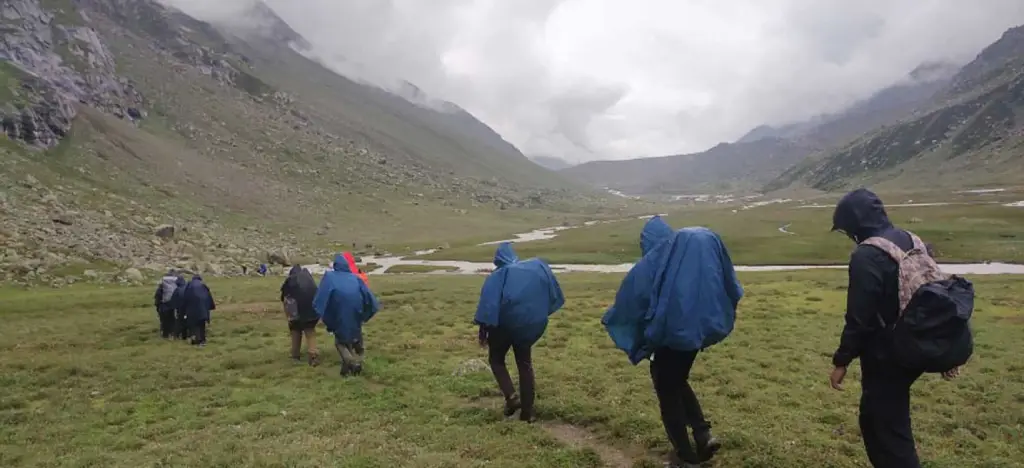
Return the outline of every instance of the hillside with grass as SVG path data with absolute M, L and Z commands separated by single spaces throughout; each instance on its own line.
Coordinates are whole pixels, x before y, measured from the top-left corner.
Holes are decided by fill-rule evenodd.
M 836 190 L 861 185 L 885 184 L 902 187 L 1007 185 L 1020 184 L 1024 144 L 1024 26 L 1010 29 L 952 77 L 950 84 L 936 94 L 923 111 L 898 123 L 875 130 L 842 147 L 822 153 L 795 166 L 765 188 L 771 190 L 798 185 L 824 190 Z
M 59 283 L 95 277 L 128 280 L 175 265 L 216 275 L 241 272 L 241 266 L 322 256 L 339 247 L 368 251 L 433 245 L 467 233 L 501 236 L 524 230 L 523 226 L 552 225 L 587 217 L 617 216 L 626 206 L 574 185 L 531 162 L 492 129 L 455 104 L 427 98 L 411 83 L 396 93 L 345 78 L 320 64 L 304 39 L 259 1 L 240 20 L 213 26 L 151 0 L 11 0 L 0 9 L 0 181 L 0 264 L 7 278 Z

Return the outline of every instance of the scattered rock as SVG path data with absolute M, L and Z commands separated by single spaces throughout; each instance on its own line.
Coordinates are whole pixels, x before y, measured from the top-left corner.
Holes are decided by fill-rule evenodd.
M 477 358 L 473 358 L 463 362 L 458 365 L 451 375 L 456 376 L 462 376 L 475 373 L 489 372 L 490 368 L 488 364 L 482 360 Z
M 142 282 L 144 279 L 144 277 L 140 270 L 133 268 L 129 268 L 123 271 L 123 276 L 128 280 L 134 282 Z
M 66 226 L 70 226 L 74 224 L 74 212 L 62 212 L 55 215 L 51 217 L 52 222 Z
M 175 234 L 175 226 L 165 224 L 158 226 L 155 230 L 155 235 L 160 238 L 165 240 L 174 238 Z
M 271 251 L 267 252 L 266 256 L 268 263 L 277 265 L 286 266 L 290 265 L 289 258 L 286 252 L 279 251 Z

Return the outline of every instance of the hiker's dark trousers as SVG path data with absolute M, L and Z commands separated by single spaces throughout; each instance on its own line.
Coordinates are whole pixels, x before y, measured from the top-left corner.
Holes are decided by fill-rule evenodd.
M 696 395 L 688 381 L 691 369 L 699 351 L 678 351 L 667 348 L 662 348 L 655 351 L 653 360 L 650 367 L 653 384 L 659 401 L 662 421 L 669 439 L 680 459 L 687 462 L 698 462 L 698 455 L 691 444 L 687 427 L 692 428 L 694 434 L 706 434 L 710 429 L 710 425 L 706 420 Z
M 156 307 L 160 324 L 161 334 L 163 338 L 169 338 L 174 334 L 175 328 L 175 308 L 162 304 Z
M 191 331 L 186 317 L 182 311 L 178 311 L 176 318 L 176 331 L 175 331 L 177 338 L 182 339 L 182 340 L 186 339 L 191 335 Z
M 192 344 L 198 345 L 206 343 L 206 335 L 207 321 L 199 321 L 198 323 L 194 323 L 192 329 L 192 336 L 193 334 Z
M 499 329 L 491 332 L 488 338 L 489 365 L 500 389 L 507 402 L 515 396 L 515 387 L 505 362 L 509 349 L 513 351 L 515 360 L 519 375 L 521 408 L 520 419 L 525 420 L 532 420 L 534 413 L 535 391 L 535 379 L 531 355 L 531 345 L 514 343 L 508 334 Z
M 862 358 L 862 395 L 860 405 L 859 425 L 869 460 L 875 468 L 921 468 L 912 431 L 910 409 L 910 387 L 921 376 L 922 372 L 913 372 L 892 366 L 873 358 Z

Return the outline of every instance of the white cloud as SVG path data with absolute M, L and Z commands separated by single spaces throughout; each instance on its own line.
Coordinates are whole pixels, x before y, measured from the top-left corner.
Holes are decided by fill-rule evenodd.
M 432 95 L 455 102 L 486 122 L 528 154 L 547 154 L 577 161 L 697 151 L 734 138 L 760 123 L 783 123 L 838 109 L 896 81 L 922 62 L 945 59 L 966 62 L 1010 27 L 1024 23 L 1024 3 L 1019 0 L 863 0 L 855 3 L 836 0 L 646 0 L 640 3 L 611 0 L 266 0 L 284 19 L 313 43 L 319 55 L 333 58 L 343 71 L 380 82 L 405 78 Z M 221 5 L 213 13 L 251 0 L 166 0 L 194 13 L 197 5 Z

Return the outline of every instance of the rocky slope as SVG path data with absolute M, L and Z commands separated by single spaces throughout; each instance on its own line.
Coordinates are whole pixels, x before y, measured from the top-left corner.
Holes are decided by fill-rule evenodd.
M 1024 75 L 1024 26 L 1008 30 L 999 40 L 982 51 L 976 59 L 959 70 L 946 87 L 941 90 L 913 116 L 865 135 L 850 143 L 799 164 L 768 185 L 769 190 L 800 184 L 823 190 L 839 189 L 855 185 L 886 182 L 906 186 L 940 183 L 942 174 L 958 179 L 963 183 L 1018 183 L 1024 148 Z
M 0 9 L 0 111 L 4 137 L 0 137 L 0 268 L 7 279 L 58 284 L 93 277 L 131 281 L 173 265 L 214 274 L 234 274 L 262 261 L 324 256 L 338 246 L 374 251 L 373 245 L 422 245 L 461 235 L 513 232 L 524 224 L 561 222 L 576 216 L 614 212 L 623 206 L 605 206 L 605 199 L 569 188 L 563 179 L 533 164 L 486 125 L 453 104 L 437 108 L 338 76 L 301 52 L 306 42 L 259 1 L 238 24 L 209 25 L 149 0 L 7 0 Z

